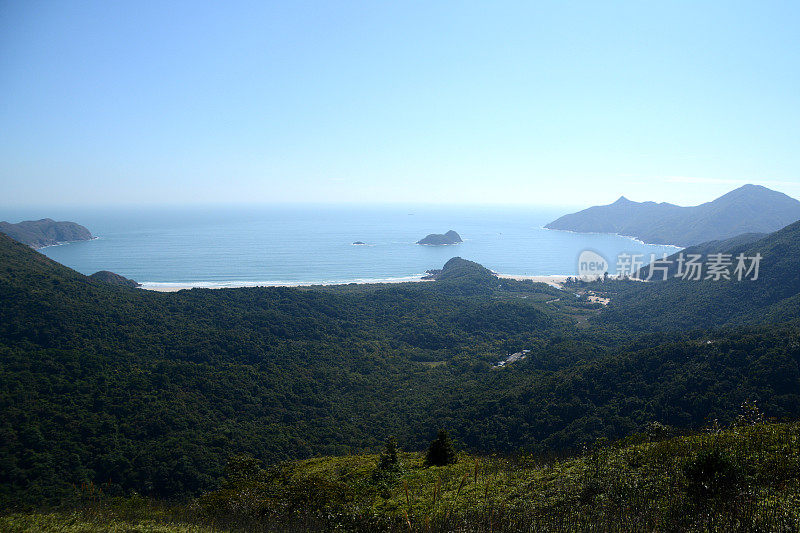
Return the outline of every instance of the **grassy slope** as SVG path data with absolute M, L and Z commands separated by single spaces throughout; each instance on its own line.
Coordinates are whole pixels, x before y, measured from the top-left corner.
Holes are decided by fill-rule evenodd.
M 232 484 L 199 500 L 213 512 L 239 497 L 243 489 L 250 496 L 249 509 L 256 514 L 266 516 L 315 508 L 326 516 L 350 516 L 363 523 L 369 516 L 377 523 L 394 521 L 416 525 L 431 523 L 454 527 L 460 522 L 478 523 L 494 515 L 511 520 L 551 522 L 555 517 L 566 524 L 603 524 L 630 529 L 642 524 L 657 528 L 693 527 L 705 513 L 718 514 L 752 513 L 756 516 L 775 512 L 796 522 L 800 519 L 800 483 L 800 442 L 797 424 L 761 424 L 661 441 L 597 448 L 572 459 L 548 461 L 533 457 L 502 458 L 462 456 L 456 465 L 424 468 L 422 454 L 403 454 L 400 471 L 385 479 L 375 477 L 377 456 L 322 458 L 288 464 L 267 472 L 260 482 Z M 690 466 L 709 453 L 722 459 L 724 480 L 688 473 Z M 704 464 L 706 471 L 715 467 Z M 309 501 L 303 495 L 314 495 Z
M 258 530 L 280 528 L 316 530 L 325 529 L 443 531 L 456 529 L 470 531 L 519 531 L 539 527 L 546 531 L 578 530 L 593 527 L 614 531 L 657 530 L 724 531 L 783 530 L 796 531 L 800 522 L 800 424 L 757 424 L 652 442 L 643 436 L 635 443 L 607 445 L 563 461 L 521 456 L 512 458 L 460 456 L 457 465 L 424 468 L 421 454 L 402 454 L 398 471 L 377 475 L 377 455 L 318 458 L 280 465 L 265 471 L 236 471 L 220 490 L 205 495 L 189 505 L 166 512 L 160 507 L 149 507 L 140 500 L 96 503 L 83 513 L 13 515 L 0 519 L 0 529 L 15 531 L 38 531 L 41 524 L 62 524 L 65 531 L 105 531 L 104 519 L 126 531 L 199 531 Z
M 65 514 L 56 513 L 26 514 L 17 514 L 4 517 L 0 517 L 0 529 L 9 533 L 36 532 L 82 533 L 106 532 L 145 533 L 208 533 L 220 530 L 215 528 L 177 522 L 146 519 L 122 520 L 106 516 L 93 516 L 82 513 L 76 512 Z

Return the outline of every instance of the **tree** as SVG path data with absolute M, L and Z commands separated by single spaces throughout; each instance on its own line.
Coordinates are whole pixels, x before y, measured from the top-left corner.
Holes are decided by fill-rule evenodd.
M 395 470 L 399 464 L 397 444 L 397 441 L 395 437 L 391 436 L 387 438 L 384 448 L 380 456 L 378 466 L 379 470 L 386 471 Z
M 225 481 L 229 483 L 251 483 L 261 479 L 264 473 L 261 467 L 261 462 L 257 459 L 248 454 L 240 454 L 232 456 L 228 460 L 225 469 Z
M 446 430 L 439 430 L 437 437 L 430 445 L 426 455 L 425 464 L 428 466 L 442 466 L 456 463 L 457 459 L 455 451 L 448 433 Z

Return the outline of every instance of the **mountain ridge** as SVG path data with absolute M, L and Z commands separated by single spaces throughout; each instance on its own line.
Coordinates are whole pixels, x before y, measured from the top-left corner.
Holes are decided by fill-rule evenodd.
M 800 219 L 800 201 L 781 193 L 759 185 L 748 184 L 727 193 L 714 200 L 695 206 L 684 207 L 664 202 L 634 202 L 622 196 L 612 204 L 591 207 L 578 212 L 565 215 L 547 224 L 544 228 L 589 233 L 611 233 L 629 236 L 650 244 L 668 244 L 686 247 L 716 240 L 725 240 L 746 233 L 772 233 Z

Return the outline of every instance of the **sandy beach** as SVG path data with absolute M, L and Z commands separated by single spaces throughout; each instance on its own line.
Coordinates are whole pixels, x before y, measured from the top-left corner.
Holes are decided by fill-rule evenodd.
M 361 284 L 378 284 L 401 283 L 433 281 L 412 277 L 402 278 L 377 279 L 329 282 L 287 283 L 263 282 L 250 282 L 206 283 L 202 282 L 192 283 L 152 283 L 144 282 L 139 289 L 160 292 L 174 292 L 196 288 L 218 289 L 227 288 L 260 287 L 304 287 L 338 285 L 344 285 L 352 283 Z M 500 278 L 531 281 L 545 283 L 559 289 L 569 275 L 544 275 L 534 276 L 499 274 L 495 274 Z
M 203 282 L 191 283 L 160 283 L 143 282 L 138 289 L 160 292 L 176 292 L 195 288 L 214 289 L 255 287 L 303 287 L 324 286 L 358 284 L 381 284 L 419 282 L 433 281 L 417 277 L 410 277 L 406 278 L 372 279 L 345 281 L 321 282 L 299 282 L 295 283 L 234 281 L 223 283 L 207 283 Z
M 569 276 L 567 275 L 536 275 L 532 276 L 522 275 L 496 274 L 499 278 L 521 280 L 530 280 L 534 282 L 545 283 L 559 289 Z
M 142 286 L 138 287 L 139 289 L 158 292 L 177 292 L 181 290 L 190 289 L 195 287 L 188 285 L 177 285 L 173 286 L 172 285 L 168 286 L 162 286 L 154 287 Z

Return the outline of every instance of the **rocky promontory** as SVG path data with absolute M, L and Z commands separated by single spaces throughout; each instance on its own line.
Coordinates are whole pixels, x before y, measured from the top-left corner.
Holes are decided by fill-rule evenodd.
M 39 220 L 18 222 L 18 223 L 0 222 L 0 231 L 17 241 L 35 248 L 39 248 L 69 242 L 90 240 L 94 237 L 88 229 L 74 222 L 64 221 L 55 221 L 49 218 Z

